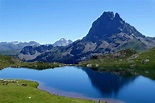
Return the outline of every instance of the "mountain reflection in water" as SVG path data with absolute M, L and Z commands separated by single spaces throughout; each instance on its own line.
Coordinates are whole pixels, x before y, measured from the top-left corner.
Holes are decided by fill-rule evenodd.
M 112 94 L 116 95 L 117 95 L 117 94 L 121 88 L 122 88 L 126 85 L 129 84 L 129 83 L 134 81 L 136 77 L 124 77 L 117 75 L 107 72 L 102 73 L 100 72 L 94 71 L 90 69 L 82 68 L 82 70 L 86 72 L 92 84 L 103 96 L 107 95 L 108 97 L 114 95 Z

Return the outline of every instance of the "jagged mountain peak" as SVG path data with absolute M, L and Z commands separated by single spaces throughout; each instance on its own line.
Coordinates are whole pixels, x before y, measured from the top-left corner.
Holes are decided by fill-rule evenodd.
M 106 19 L 111 19 L 111 21 L 114 17 L 115 16 L 113 12 L 103 12 L 103 14 L 99 17 L 103 19 L 103 18 Z
M 103 12 L 103 14 L 98 18 L 102 19 L 106 19 L 109 20 L 107 19 L 112 20 L 117 19 L 117 20 L 121 19 L 119 20 L 123 20 L 118 13 L 113 14 L 115 13 L 113 12 L 109 11 L 107 12 Z
M 115 18 L 121 19 L 120 15 L 117 13 L 115 13 Z
M 66 39 L 64 38 L 62 38 L 58 41 L 66 41 Z
M 65 38 L 61 38 L 61 39 L 57 41 L 52 45 L 55 46 L 66 46 L 72 43 L 72 41 L 70 40 L 66 40 Z
M 118 13 L 109 12 L 105 12 L 95 21 L 94 21 L 91 28 L 86 36 L 82 39 L 86 41 L 91 41 L 95 42 L 99 40 L 106 40 L 113 35 L 120 33 L 124 33 L 129 35 L 133 35 L 139 37 L 144 37 L 141 33 L 137 31 L 134 27 L 127 23 L 122 19 Z

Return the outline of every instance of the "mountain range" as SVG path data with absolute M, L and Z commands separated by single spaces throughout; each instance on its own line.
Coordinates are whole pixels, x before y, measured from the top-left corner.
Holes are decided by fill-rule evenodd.
M 12 42 L 0 42 L 0 54 L 10 55 L 14 55 L 18 53 L 19 51 L 20 53 L 20 50 L 26 46 L 39 46 L 40 44 L 34 41 L 26 42 L 22 42 L 14 41 Z
M 19 58 L 26 61 L 36 61 L 53 62 L 72 63 L 77 63 L 81 61 L 87 60 L 94 55 L 98 55 L 103 54 L 114 52 L 125 49 L 133 49 L 138 51 L 142 51 L 155 47 L 155 38 L 151 37 L 147 37 L 139 32 L 136 28 L 132 26 L 124 20 L 122 19 L 118 13 L 108 12 L 104 12 L 98 19 L 94 21 L 87 35 L 80 40 L 78 40 L 74 42 L 67 46 L 62 47 L 58 47 L 50 46 L 50 48 L 47 46 L 48 49 L 42 49 L 42 51 L 40 51 L 36 48 L 43 48 L 46 46 L 44 45 L 36 47 L 24 47 L 21 51 L 19 55 Z
M 0 42 L 0 54 L 9 55 L 15 55 L 19 53 L 24 47 L 29 46 L 36 47 L 42 45 L 34 41 L 26 42 L 22 42 L 14 41 L 12 42 Z M 62 38 L 51 45 L 56 46 L 66 46 L 72 43 L 72 41 L 71 40 L 67 40 L 64 38 Z

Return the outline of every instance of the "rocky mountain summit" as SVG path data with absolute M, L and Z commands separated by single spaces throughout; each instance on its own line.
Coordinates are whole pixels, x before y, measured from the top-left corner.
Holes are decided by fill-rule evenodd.
M 126 34 L 129 36 L 133 35 L 137 37 L 146 37 L 139 32 L 132 26 L 127 23 L 120 17 L 118 13 L 114 14 L 113 12 L 105 12 L 95 21 L 94 21 L 91 28 L 86 36 L 82 39 L 88 41 L 93 41 L 95 42 L 101 40 L 109 40 L 109 36 L 110 37 L 117 34 L 121 33 L 123 34 L 121 35 Z
M 72 41 L 70 40 L 66 40 L 65 38 L 61 38 L 61 39 L 57 41 L 54 43 L 53 42 L 53 46 L 66 46 L 72 43 Z
M 33 59 L 30 57 L 34 55 L 29 55 L 29 58 L 27 58 L 27 61 L 37 61 L 54 62 L 73 63 L 77 63 L 84 60 L 87 60 L 94 55 L 98 55 L 103 54 L 114 52 L 125 49 L 133 49 L 139 51 L 141 51 L 146 50 L 150 48 L 155 47 L 155 39 L 151 37 L 147 37 L 143 35 L 134 27 L 127 23 L 122 19 L 118 13 L 108 12 L 104 12 L 98 19 L 94 21 L 88 33 L 83 39 L 79 40 L 78 40 L 67 46 L 63 47 L 55 47 L 50 49 L 52 50 L 45 51 L 41 53 L 34 58 Z M 21 59 L 24 59 L 25 61 L 24 54 L 24 48 L 20 53 L 20 55 L 23 55 Z

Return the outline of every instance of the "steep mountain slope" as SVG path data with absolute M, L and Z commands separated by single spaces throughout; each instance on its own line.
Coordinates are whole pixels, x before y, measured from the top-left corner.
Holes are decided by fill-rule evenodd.
M 26 46 L 21 50 L 19 56 L 18 54 L 19 58 L 20 58 L 24 60 L 25 61 L 32 59 L 34 59 L 42 53 L 44 52 L 48 52 L 47 51 L 52 49 L 54 47 L 51 45 L 42 45 L 38 46 L 34 47 L 36 46 Z
M 21 42 L 16 41 L 12 42 L 0 42 L 0 54 L 10 55 L 14 55 L 18 53 L 23 47 L 28 46 L 39 46 L 40 44 L 36 42 L 32 41 L 28 42 Z
M 89 41 L 93 41 L 95 42 L 99 40 L 109 40 L 109 36 L 110 37 L 117 34 L 121 33 L 126 34 L 129 36 L 134 35 L 136 37 L 146 37 L 139 32 L 132 26 L 131 26 L 127 23 L 121 18 L 120 17 L 118 13 L 116 13 L 115 16 L 113 12 L 112 12 L 104 12 L 92 25 L 91 29 L 90 29 L 88 34 L 87 35 L 83 40 Z
M 114 14 L 113 12 L 104 12 L 97 20 L 93 22 L 92 26 L 88 33 L 82 40 L 78 40 L 72 43 L 72 44 L 65 47 L 57 48 L 57 47 L 46 52 L 44 52 L 39 55 L 35 58 L 28 59 L 26 60 L 33 61 L 41 61 L 54 62 L 73 63 L 77 63 L 77 62 L 89 59 L 91 56 L 96 55 L 119 51 L 119 50 L 126 49 L 132 49 L 140 51 L 146 50 L 150 48 L 155 47 L 155 39 L 150 37 L 146 37 L 143 35 L 132 26 L 124 21 L 119 15 L 118 13 Z M 20 53 L 24 55 L 22 52 Z

